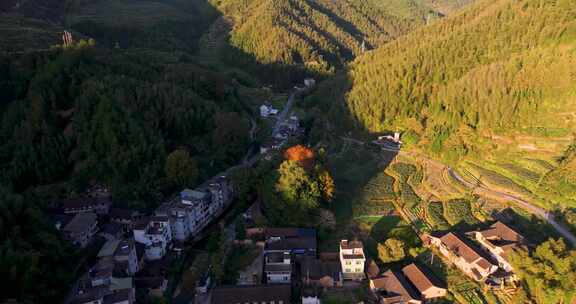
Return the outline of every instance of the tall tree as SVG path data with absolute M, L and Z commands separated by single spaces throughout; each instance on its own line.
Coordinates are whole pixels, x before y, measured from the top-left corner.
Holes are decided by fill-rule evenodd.
M 378 244 L 377 250 L 380 260 L 384 263 L 399 261 L 405 258 L 406 255 L 405 250 L 405 243 L 401 240 L 396 239 L 392 238 L 388 238 L 384 243 Z
M 177 149 L 168 155 L 165 165 L 165 174 L 169 183 L 180 188 L 193 187 L 196 182 L 198 175 L 198 166 L 196 160 L 191 157 L 188 151 L 184 149 Z
M 569 250 L 562 239 L 555 240 L 550 238 L 549 240 L 537 246 L 535 250 L 531 252 L 525 249 L 514 252 L 511 256 L 511 262 L 520 278 L 525 280 L 531 292 L 538 298 L 540 302 L 546 302 L 545 299 L 552 297 L 563 297 L 565 293 L 576 289 L 576 250 Z

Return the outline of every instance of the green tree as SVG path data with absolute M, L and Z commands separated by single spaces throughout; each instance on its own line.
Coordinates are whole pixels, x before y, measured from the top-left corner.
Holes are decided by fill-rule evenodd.
M 318 175 L 318 180 L 324 200 L 328 202 L 332 201 L 334 197 L 336 189 L 334 181 L 332 177 L 328 171 L 324 170 Z
M 196 161 L 190 156 L 189 152 L 183 149 L 177 149 L 168 155 L 164 168 L 165 174 L 169 183 L 180 188 L 192 187 L 196 182 L 198 175 L 198 166 Z
M 544 302 L 544 299 L 552 297 L 553 298 L 563 297 L 566 292 L 573 291 L 576 287 L 576 250 L 569 250 L 562 239 L 555 240 L 550 238 L 549 240 L 537 246 L 535 250 L 531 252 L 525 249 L 518 250 L 511 255 L 511 262 L 519 278 L 525 280 L 530 291 L 537 297 L 540 302 Z
M 377 251 L 378 249 L 378 255 L 381 261 L 384 263 L 399 261 L 405 258 L 406 255 L 405 250 L 405 243 L 401 240 L 390 238 L 383 243 L 378 244 Z
M 284 201 L 291 204 L 295 204 L 304 210 L 318 207 L 318 202 L 321 197 L 321 192 L 318 183 L 311 178 L 304 168 L 294 161 L 287 160 L 283 162 L 278 170 L 279 174 L 278 180 L 276 184 L 276 189 L 280 194 Z

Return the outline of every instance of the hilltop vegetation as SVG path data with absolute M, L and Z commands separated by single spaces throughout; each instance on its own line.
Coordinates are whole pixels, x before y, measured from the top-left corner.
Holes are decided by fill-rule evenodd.
M 563 113 L 573 110 L 574 50 L 576 35 L 575 7 L 568 1 L 561 0 L 553 1 L 525 0 L 521 1 L 500 0 L 496 1 L 483 1 L 462 13 L 418 30 L 360 58 L 353 64 L 350 73 L 352 88 L 347 97 L 347 106 L 359 125 L 368 131 L 379 132 L 400 126 L 424 136 L 431 152 L 438 152 L 456 158 L 472 151 L 476 139 L 485 132 L 528 133 L 535 129 L 572 128 L 571 116 Z
M 442 15 L 430 7 L 434 1 L 376 1 L 344 0 L 340 1 L 324 0 L 294 0 L 280 1 L 266 0 L 262 1 L 210 0 L 227 17 L 232 19 L 234 26 L 230 36 L 230 44 L 253 57 L 255 61 L 261 64 L 280 64 L 298 67 L 322 74 L 330 73 L 364 51 L 377 47 L 396 38 L 425 23 L 427 19 L 432 19 Z M 459 1 L 443 1 L 446 12 L 454 9 Z M 446 5 L 451 2 L 455 5 Z

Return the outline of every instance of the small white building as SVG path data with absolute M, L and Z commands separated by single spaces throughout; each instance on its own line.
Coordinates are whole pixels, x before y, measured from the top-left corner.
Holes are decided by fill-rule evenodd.
M 366 262 L 366 258 L 363 250 L 363 246 L 362 242 L 358 241 L 354 241 L 342 240 L 340 243 L 340 247 L 339 254 L 343 277 L 346 280 L 361 280 L 365 278 L 364 267 Z
M 321 300 L 317 297 L 311 296 L 303 296 L 302 299 L 302 304 L 321 304 Z
M 311 88 L 315 86 L 316 84 L 316 83 L 315 79 L 309 78 L 304 80 L 304 84 L 307 88 Z
M 269 105 L 262 105 L 260 108 L 260 113 L 261 117 L 267 117 L 277 115 L 279 111 L 271 106 Z
M 135 241 L 145 245 L 145 255 L 147 260 L 154 260 L 161 259 L 166 253 L 172 241 L 172 235 L 170 222 L 168 217 L 164 216 L 155 216 L 142 221 L 135 226 L 133 233 Z

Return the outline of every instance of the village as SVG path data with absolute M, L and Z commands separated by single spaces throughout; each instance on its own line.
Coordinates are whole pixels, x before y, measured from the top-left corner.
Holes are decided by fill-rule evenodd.
M 368 255 L 362 238 L 332 240 L 329 246 L 338 250 L 320 250 L 316 225 L 309 227 L 279 227 L 256 225 L 255 218 L 263 216 L 260 204 L 254 203 L 231 223 L 223 219 L 236 198 L 237 190 L 229 175 L 229 170 L 216 175 L 193 189 L 185 189 L 161 204 L 152 213 L 144 214 L 134 210 L 114 207 L 108 188 L 95 184 L 80 198 L 60 200 L 52 217 L 56 227 L 66 239 L 79 248 L 97 247 L 96 257 L 89 269 L 76 280 L 65 302 L 71 304 L 154 303 L 149 299 L 161 299 L 169 294 L 174 296 L 170 303 L 222 304 L 227 303 L 261 303 L 280 304 L 291 303 L 320 304 L 326 296 L 361 292 L 355 303 L 442 303 L 448 292 L 447 282 L 439 278 L 426 259 L 404 258 L 383 268 L 381 263 Z M 431 254 L 430 264 L 437 260 L 458 270 L 462 275 L 488 289 L 514 290 L 517 279 L 509 259 L 511 252 L 526 245 L 524 237 L 507 224 L 497 220 L 487 228 L 465 231 L 418 229 L 417 225 L 412 226 L 421 243 Z M 194 275 L 194 289 L 183 287 L 179 277 L 170 274 L 170 264 L 187 256 L 190 245 L 208 238 L 216 231 L 225 231 L 218 249 L 229 254 L 237 246 L 249 246 L 256 253 L 239 270 L 235 284 L 215 284 L 212 263 L 196 268 L 192 265 L 188 271 Z M 252 166 L 259 160 L 268 161 L 280 152 L 289 140 L 300 137 L 304 132 L 298 117 L 290 110 L 296 94 L 314 86 L 314 80 L 306 80 L 303 88 L 296 87 L 282 112 L 266 102 L 259 107 L 259 118 L 273 122 L 270 138 L 261 144 L 259 152 L 244 161 L 241 166 Z M 381 137 L 371 143 L 386 153 L 399 151 L 402 144 L 399 132 Z

